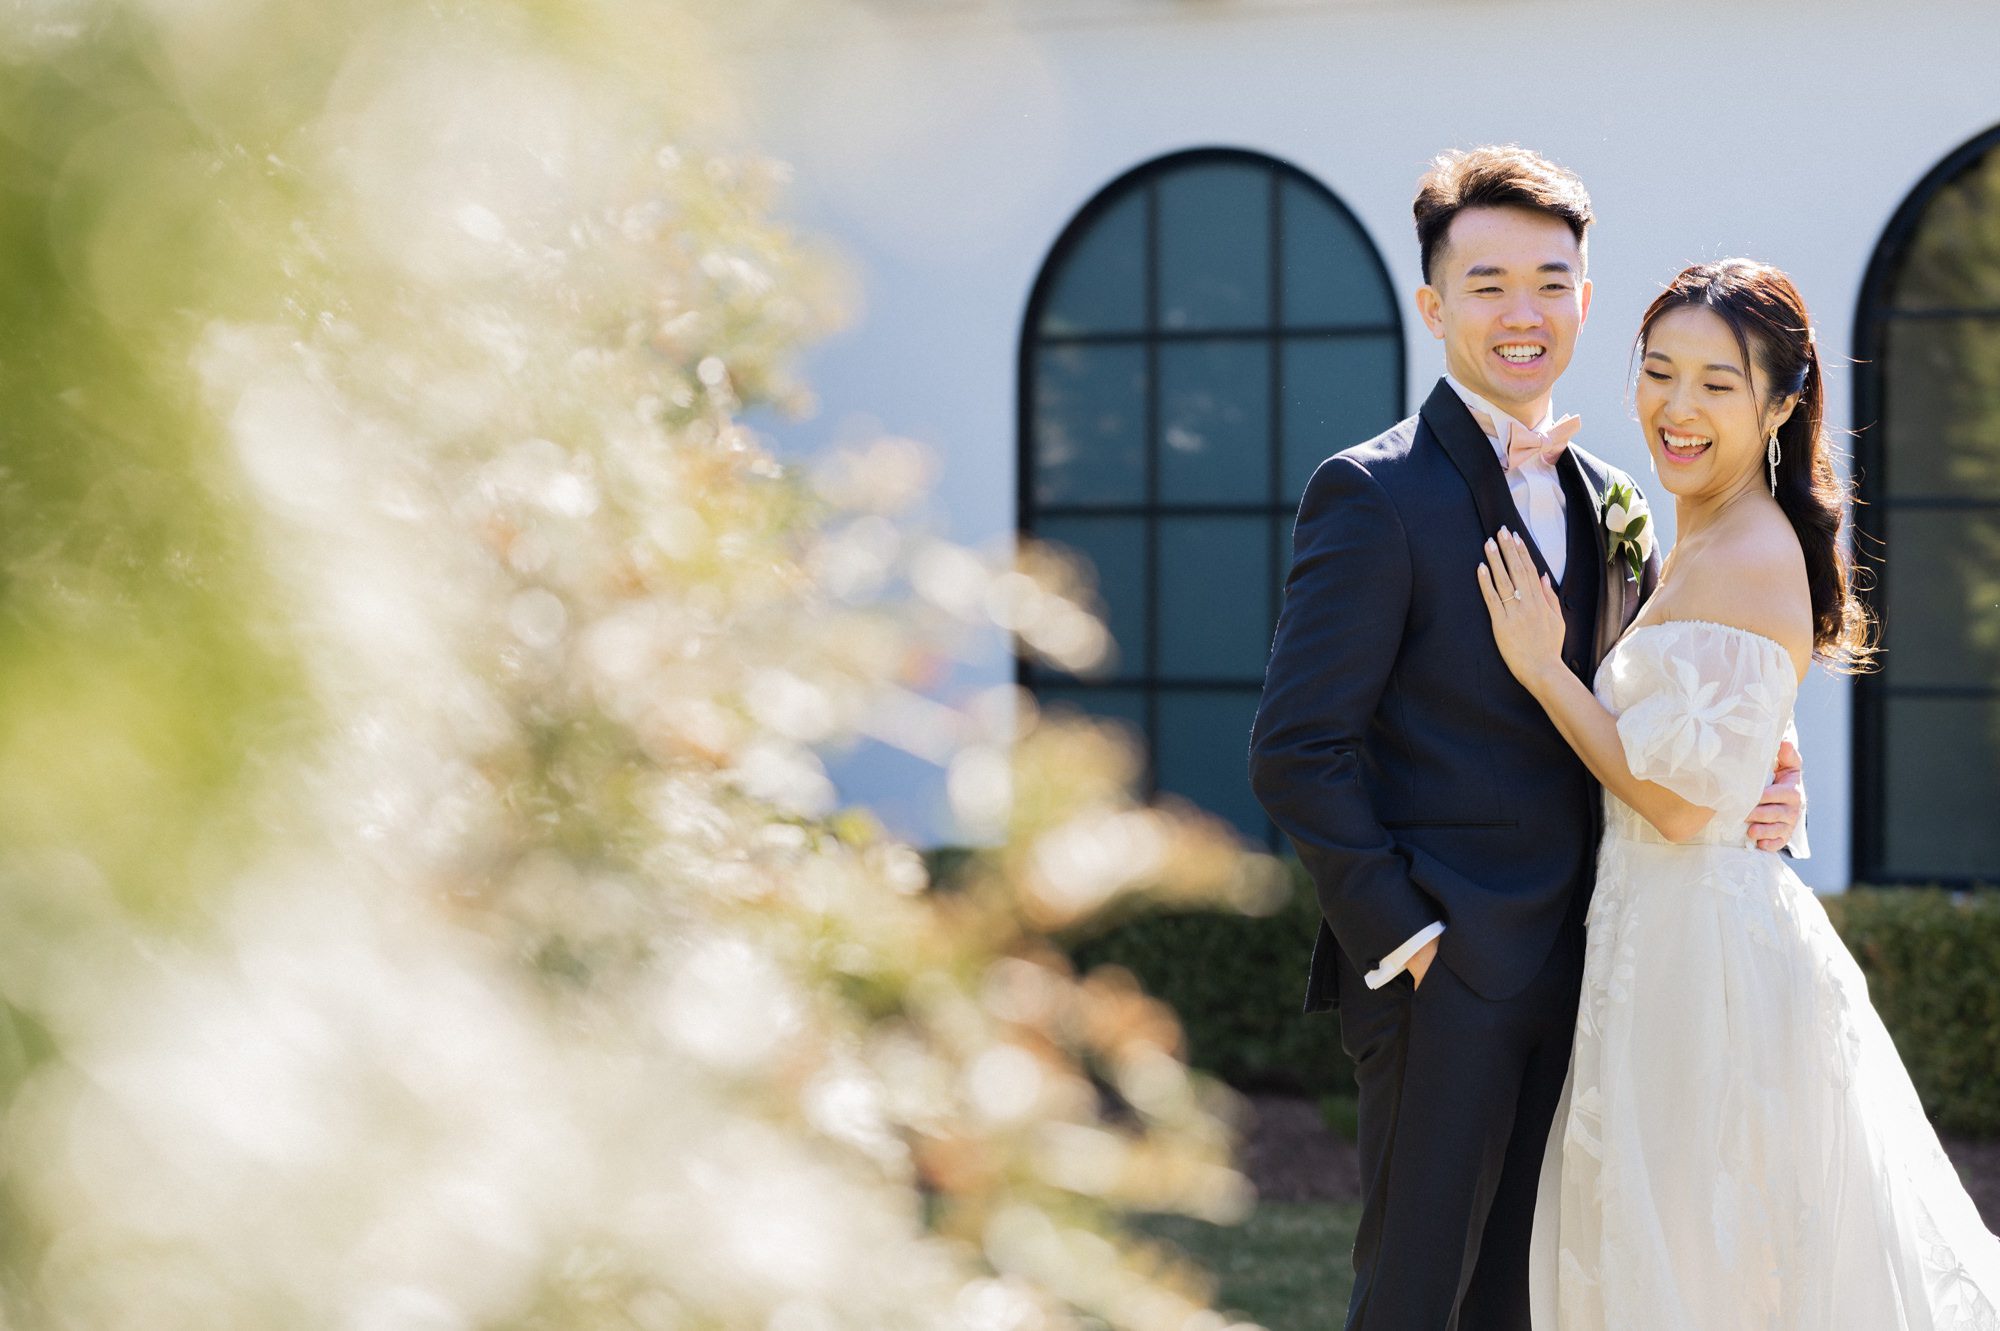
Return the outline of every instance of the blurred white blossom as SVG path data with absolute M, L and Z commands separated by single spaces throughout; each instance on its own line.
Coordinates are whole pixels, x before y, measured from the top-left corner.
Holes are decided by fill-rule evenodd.
M 978 630 L 1009 629 L 1028 652 L 1081 672 L 1109 657 L 1087 573 L 1045 549 L 984 555 L 942 542 L 922 522 L 935 461 L 911 440 L 876 439 L 799 470 L 780 463 L 740 413 L 807 404 L 789 357 L 837 320 L 844 278 L 773 216 L 784 167 L 726 149 L 725 78 L 676 6 L 333 0 L 304 11 L 250 0 L 46 7 L 7 35 L 7 59 L 54 60 L 137 33 L 162 62 L 127 94 L 233 168 L 214 185 L 240 281 L 215 280 L 183 359 L 229 452 L 216 485 L 241 501 L 311 702 L 292 766 L 269 774 L 254 862 L 186 917 L 151 921 L 121 905 L 80 854 L 5 863 L 0 993 L 46 1028 L 53 1050 L 14 1098 L 10 1157 L 25 1217 L 7 1325 L 98 1328 L 667 1328 L 1221 1331 L 1203 1278 L 1123 1230 L 1134 1209 L 1240 1218 L 1248 1187 L 1229 1165 L 1231 1099 L 1188 1073 L 1173 1016 L 1117 970 L 1078 976 L 1048 938 L 1146 902 L 1268 905 L 1278 877 L 1204 814 L 1137 802 L 1138 757 L 1115 727 L 1047 720 L 1012 687 L 956 704 L 929 691 Z M 922 858 L 837 801 L 820 748 L 865 733 L 944 765 L 956 813 L 994 841 L 934 885 Z

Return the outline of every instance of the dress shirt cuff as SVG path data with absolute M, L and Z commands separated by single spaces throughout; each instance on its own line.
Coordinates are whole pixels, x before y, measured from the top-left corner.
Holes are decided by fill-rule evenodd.
M 1801 816 L 1789 840 L 1783 848 L 1792 859 L 1801 860 L 1811 857 L 1807 834 L 1806 820 L 1802 811 Z
M 1378 967 L 1366 974 L 1363 981 L 1370 990 L 1381 988 L 1405 970 L 1412 957 L 1424 946 L 1444 933 L 1446 927 L 1442 921 L 1431 924 L 1412 936 L 1402 945 L 1382 960 Z

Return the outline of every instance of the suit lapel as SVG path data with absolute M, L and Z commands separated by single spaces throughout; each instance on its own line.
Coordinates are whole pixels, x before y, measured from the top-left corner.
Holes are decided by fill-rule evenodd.
M 1581 487 L 1588 502 L 1588 518 L 1598 561 L 1602 564 L 1608 557 L 1607 536 L 1602 523 L 1597 519 L 1602 509 L 1602 495 L 1606 486 L 1603 479 L 1593 474 L 1593 468 L 1586 464 L 1578 450 L 1573 447 L 1565 450 L 1558 464 L 1559 469 L 1566 471 Z
M 1524 539 L 1540 573 L 1549 574 L 1548 566 L 1513 501 L 1504 470 L 1490 440 L 1473 419 L 1469 409 L 1448 383 L 1441 379 L 1420 410 L 1420 416 L 1469 487 L 1485 533 L 1490 537 L 1506 526 Z
M 1441 379 L 1420 409 L 1421 419 L 1468 486 L 1485 532 L 1490 536 L 1505 526 L 1519 534 L 1527 545 L 1539 572 L 1546 574 L 1549 568 L 1513 501 L 1503 469 L 1491 443 L 1451 386 Z M 1609 477 L 1598 462 L 1572 446 L 1557 464 L 1569 497 L 1566 523 L 1585 522 L 1596 561 L 1598 592 L 1586 681 L 1593 676 L 1597 665 L 1630 624 L 1639 607 L 1643 592 L 1622 560 L 1611 561 L 1601 514 Z
M 1611 561 L 1602 517 L 1603 495 L 1609 485 L 1609 479 L 1596 462 L 1573 447 L 1567 451 L 1560 465 L 1571 469 L 1571 474 L 1589 501 L 1587 517 L 1593 537 L 1599 575 L 1599 595 L 1591 665 L 1592 671 L 1622 634 L 1636 613 L 1639 599 L 1639 589 L 1623 559 Z

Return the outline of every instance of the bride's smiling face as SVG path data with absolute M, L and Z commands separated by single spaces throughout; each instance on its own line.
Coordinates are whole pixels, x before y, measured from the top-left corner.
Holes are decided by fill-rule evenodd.
M 1767 400 L 1767 383 L 1753 356 L 1748 365 L 1730 325 L 1717 313 L 1700 306 L 1684 306 L 1660 316 L 1644 339 L 1635 396 L 1636 411 L 1657 473 L 1666 489 L 1679 498 L 1721 498 L 1763 475 L 1766 436 L 1788 417 L 1796 399 L 1776 403 L 1760 413 L 1758 404 Z

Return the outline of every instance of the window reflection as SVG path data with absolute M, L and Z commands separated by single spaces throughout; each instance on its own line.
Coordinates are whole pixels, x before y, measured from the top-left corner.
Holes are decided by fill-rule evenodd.
M 1035 493 L 1039 504 L 1109 503 L 1139 506 L 1145 497 L 1145 419 L 1148 384 L 1144 352 L 1136 346 L 1054 345 L 1041 354 L 1035 386 Z
M 1226 161 L 1195 164 L 1163 174 L 1158 178 L 1160 322 L 1165 329 L 1243 328 L 1267 324 L 1270 313 L 1270 214 L 1271 174 L 1267 167 Z
M 1159 370 L 1162 411 L 1159 459 L 1159 494 L 1164 503 L 1264 503 L 1270 494 L 1271 348 L 1265 340 L 1175 342 L 1161 347 Z

